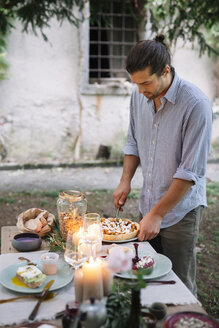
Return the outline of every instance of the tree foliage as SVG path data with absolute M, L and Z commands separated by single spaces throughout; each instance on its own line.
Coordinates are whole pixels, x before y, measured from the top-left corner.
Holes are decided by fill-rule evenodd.
M 30 28 L 36 35 L 36 29 L 40 29 L 41 32 L 45 40 L 48 40 L 43 30 L 46 27 L 50 27 L 50 22 L 52 18 L 55 18 L 61 23 L 66 19 L 72 24 L 78 27 L 83 18 L 82 10 L 85 4 L 89 0 L 0 0 L 0 33 L 4 34 L 13 27 L 13 20 L 16 19 L 20 21 L 23 27 L 23 31 L 28 32 Z
M 176 43 L 177 40 L 181 38 L 185 41 L 196 42 L 200 51 L 200 56 L 207 50 L 209 55 L 213 53 L 219 54 L 219 5 L 218 0 L 148 0 L 146 6 L 149 10 L 152 29 L 153 32 L 161 32 L 165 34 L 171 43 Z
M 218 0 L 125 0 L 127 4 L 128 9 L 137 21 L 145 18 L 146 11 L 150 12 L 150 21 L 153 33 L 163 32 L 167 37 L 171 43 L 175 43 L 180 38 L 186 41 L 197 42 L 201 56 L 206 50 L 210 54 L 215 53 L 219 54 L 219 9 Z M 5 78 L 4 72 L 7 67 L 4 57 L 5 47 L 5 36 L 14 26 L 14 19 L 20 21 L 23 27 L 23 31 L 27 32 L 31 30 L 36 34 L 38 29 L 40 30 L 44 39 L 48 40 L 44 29 L 50 27 L 51 18 L 56 18 L 61 23 L 66 19 L 77 28 L 84 19 L 83 14 L 83 9 L 85 5 L 89 0 L 0 0 L 0 79 Z M 104 17 L 111 0 L 90 0 L 90 10 L 91 14 L 90 19 L 101 25 L 100 17 Z M 121 7 L 124 0 L 116 0 L 121 3 Z M 103 16 L 96 15 L 101 12 Z

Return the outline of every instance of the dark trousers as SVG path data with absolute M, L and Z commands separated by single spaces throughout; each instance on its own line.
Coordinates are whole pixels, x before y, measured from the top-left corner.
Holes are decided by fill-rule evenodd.
M 199 206 L 193 210 L 186 215 L 183 219 L 176 224 L 167 228 L 161 229 L 159 234 L 153 239 L 149 241 L 153 248 L 159 253 L 166 255 L 172 262 L 174 272 L 175 272 L 188 288 L 195 296 L 197 295 L 196 276 L 196 255 L 195 248 L 198 237 L 199 231 L 199 227 L 203 214 L 203 206 Z

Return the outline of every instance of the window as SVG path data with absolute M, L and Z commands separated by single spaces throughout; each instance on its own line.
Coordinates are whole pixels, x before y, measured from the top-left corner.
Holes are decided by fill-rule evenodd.
M 98 20 L 101 24 L 94 24 L 90 23 L 89 57 L 89 83 L 91 84 L 96 82 L 103 83 L 109 80 L 111 81 L 115 80 L 128 79 L 128 75 L 125 69 L 125 61 L 129 50 L 138 39 L 137 23 L 130 11 L 130 4 L 127 6 L 127 0 L 108 0 L 108 4 L 109 6 L 104 13 L 98 13 Z M 92 0 L 90 0 L 90 4 L 92 7 Z

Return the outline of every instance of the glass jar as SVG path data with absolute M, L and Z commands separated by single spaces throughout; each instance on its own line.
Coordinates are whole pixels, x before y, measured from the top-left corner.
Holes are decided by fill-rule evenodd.
M 73 190 L 69 190 L 60 193 L 59 196 L 57 203 L 57 207 L 59 224 L 62 238 L 65 240 L 67 239 L 68 231 L 76 232 L 79 231 L 80 227 L 83 227 L 83 221 L 87 208 L 87 201 L 85 196 L 82 192 Z

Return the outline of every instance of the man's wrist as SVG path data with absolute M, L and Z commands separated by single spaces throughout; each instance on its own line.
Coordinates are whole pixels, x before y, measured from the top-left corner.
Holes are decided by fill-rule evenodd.
M 131 182 L 131 178 L 127 176 L 122 176 L 120 180 L 120 183 L 129 184 L 130 186 Z
M 165 210 L 155 205 L 151 210 L 150 212 L 152 216 L 153 215 L 160 216 L 160 217 L 162 221 L 164 217 L 167 213 Z

